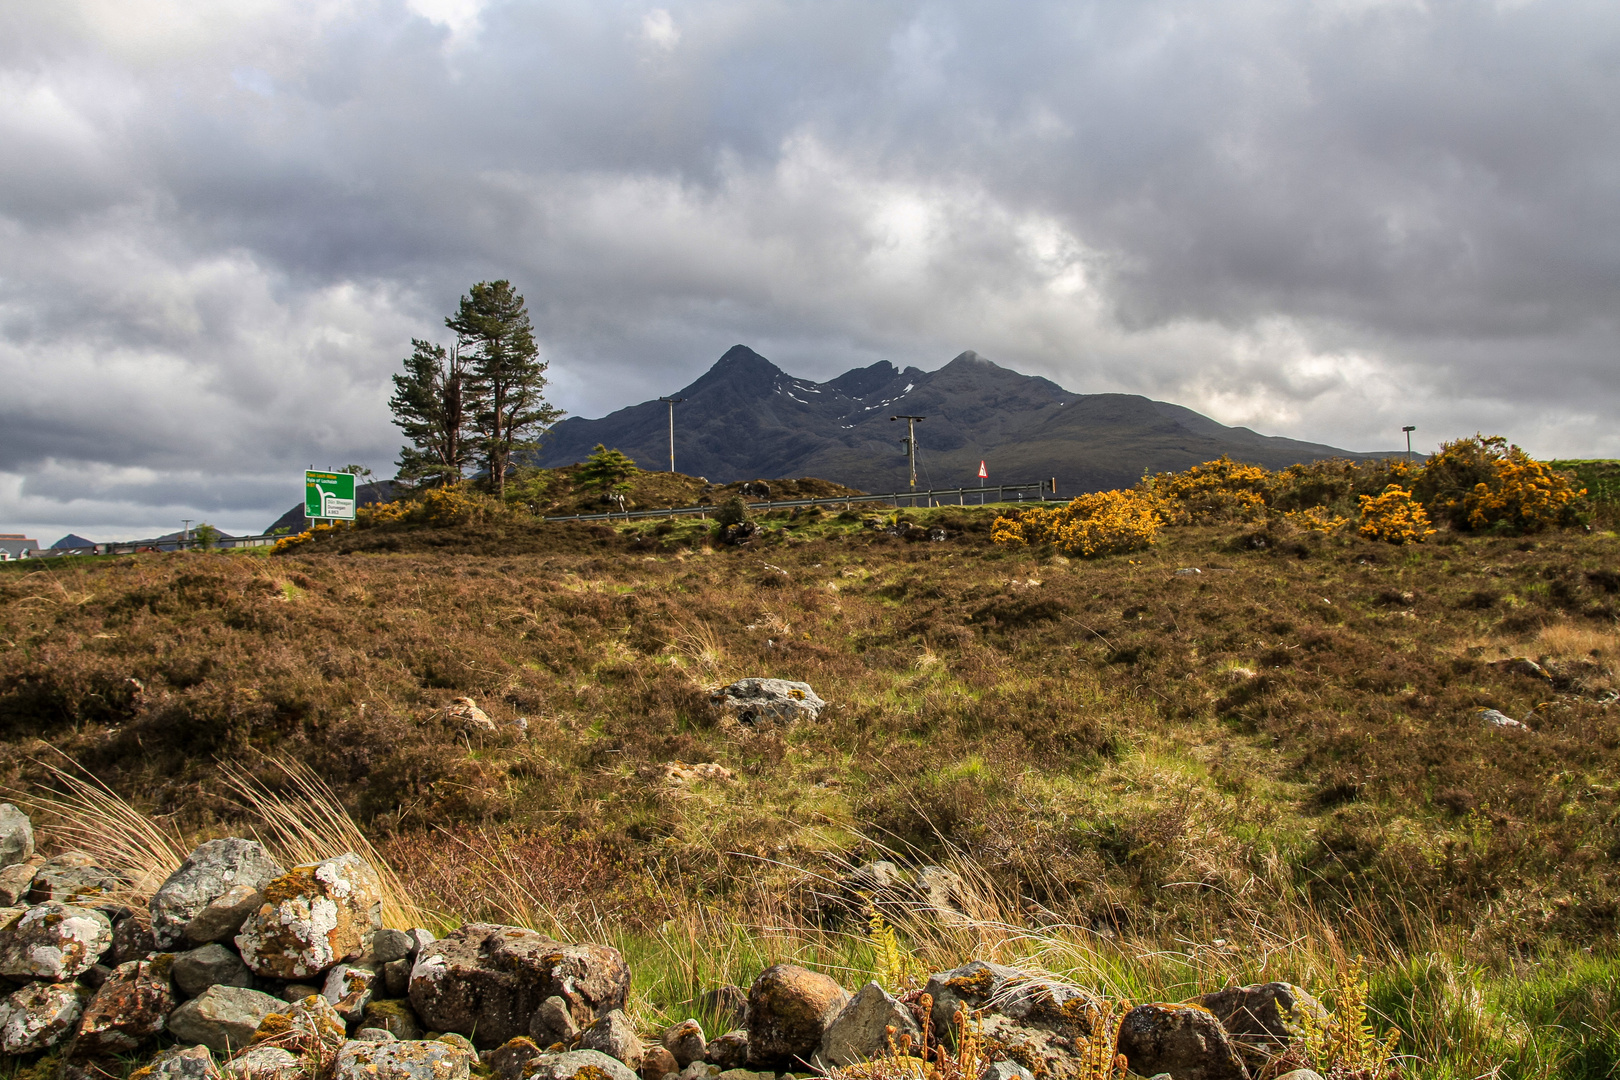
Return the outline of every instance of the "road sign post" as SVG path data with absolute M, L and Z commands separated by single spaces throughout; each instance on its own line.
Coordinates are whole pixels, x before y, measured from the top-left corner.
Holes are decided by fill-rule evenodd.
M 305 471 L 305 516 L 310 519 L 343 520 L 354 520 L 356 513 L 356 477 L 351 473 Z

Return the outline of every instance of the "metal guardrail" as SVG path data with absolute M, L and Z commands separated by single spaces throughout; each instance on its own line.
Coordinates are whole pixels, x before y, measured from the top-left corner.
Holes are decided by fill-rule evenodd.
M 1021 502 L 1026 492 L 1035 491 L 1044 502 L 1049 489 L 1049 483 L 1044 481 L 1030 484 L 1011 484 L 971 488 L 967 487 L 804 499 L 752 502 L 750 508 L 756 511 L 877 502 L 892 502 L 897 509 L 903 501 L 909 501 L 914 508 L 920 498 L 924 505 L 940 505 L 939 499 L 956 497 L 959 505 L 971 505 L 966 500 L 969 495 L 984 496 L 995 492 L 994 502 L 1007 502 L 1007 493 L 1015 493 Z M 706 516 L 719 510 L 716 504 L 704 504 L 695 506 L 608 512 L 596 514 L 544 517 L 544 522 L 629 520 L 697 515 Z
M 75 548 L 49 548 L 33 549 L 24 557 L 10 561 L 27 561 L 72 556 L 132 554 L 144 551 L 170 552 L 203 548 L 201 542 L 195 539 L 153 538 L 141 540 L 108 542 Z M 272 545 L 286 534 L 264 534 L 256 536 L 236 537 L 220 537 L 212 542 L 211 549 L 252 548 Z

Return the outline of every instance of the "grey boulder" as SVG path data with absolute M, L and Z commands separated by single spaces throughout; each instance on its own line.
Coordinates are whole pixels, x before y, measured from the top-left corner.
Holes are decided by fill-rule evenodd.
M 30 820 L 27 815 L 10 803 L 0 803 L 0 868 L 24 863 L 32 857 L 34 852 L 34 836 Z
M 377 970 L 359 965 L 346 963 L 337 965 L 329 971 L 321 993 L 347 1023 L 352 1024 L 359 1020 L 367 1005 L 372 1001 L 374 987 L 379 978 Z
M 251 884 L 237 884 L 211 901 L 185 925 L 184 936 L 187 941 L 198 944 L 223 941 L 233 937 L 238 931 L 249 914 L 256 910 L 262 901 L 261 892 Z
M 216 985 L 176 1009 L 169 1015 L 168 1028 L 177 1038 L 204 1045 L 217 1052 L 227 1053 L 246 1046 L 267 1016 L 284 1010 L 286 1003 L 270 995 L 247 988 Z
M 524 1074 L 524 1080 L 584 1080 L 628 1080 L 638 1080 L 636 1074 L 620 1061 L 606 1054 L 592 1050 L 577 1050 L 556 1054 L 546 1054 L 533 1061 Z
M 56 981 L 73 980 L 91 968 L 111 946 L 112 926 L 106 916 L 94 909 L 47 902 L 29 909 L 0 931 L 0 975 L 18 979 L 35 978 Z
M 147 1065 L 131 1074 L 129 1080 L 219 1080 L 219 1071 L 208 1048 L 201 1046 L 176 1046 L 160 1052 Z
M 237 954 L 217 942 L 178 954 L 174 957 L 171 971 L 174 984 L 186 998 L 196 997 L 212 986 L 253 987 L 253 977 Z
M 594 1022 L 579 1033 L 577 1044 L 579 1049 L 600 1051 L 622 1062 L 632 1070 L 640 1070 L 644 1055 L 642 1042 L 626 1014 L 620 1009 L 613 1009 L 603 1014 Z
M 707 1049 L 707 1042 L 700 1023 L 695 1019 L 689 1019 L 666 1029 L 660 1040 L 663 1047 L 671 1053 L 679 1068 L 684 1069 L 692 1063 L 703 1059 Z
M 914 1044 L 920 1042 L 921 1030 L 910 1010 L 875 981 L 869 981 L 850 1000 L 827 1027 L 812 1063 L 819 1070 L 848 1066 L 888 1054 L 891 1040 L 897 1050 L 903 1037 L 909 1034 Z M 895 1029 L 891 1038 L 889 1028 Z
M 283 1048 L 275 1046 L 255 1046 L 233 1057 L 223 1068 L 224 1080 L 305 1080 L 304 1068 L 298 1056 Z
M 711 698 L 711 703 L 725 715 L 745 725 L 787 724 L 797 720 L 816 720 L 826 704 L 807 683 L 770 678 L 745 678 L 721 688 Z
M 344 1043 L 337 1056 L 332 1073 L 334 1080 L 468 1080 L 474 1055 L 466 1050 L 438 1041 L 388 1041 L 352 1040 Z
M 132 1051 L 164 1030 L 168 1013 L 175 1006 L 170 974 L 171 958 L 164 954 L 154 959 L 126 962 L 110 973 L 85 1009 L 69 1057 L 102 1056 Z
M 47 860 L 37 868 L 28 889 L 28 902 L 35 905 L 53 902 L 69 904 L 102 900 L 110 893 L 122 888 L 126 883 L 121 876 L 96 864 L 93 857 L 81 851 L 68 851 Z
M 1294 984 L 1283 982 L 1271 982 L 1239 987 L 1229 987 L 1203 996 L 1199 1002 L 1219 1019 L 1228 1033 L 1246 1047 L 1266 1054 L 1304 1036 L 1303 1019 L 1325 1020 L 1328 1015 L 1324 1006 L 1310 994 Z
M 84 989 L 71 983 L 33 982 L 0 1001 L 0 1053 L 9 1056 L 33 1053 L 56 1045 L 72 1033 L 81 1016 L 88 994 Z
M 748 1061 L 750 1065 L 773 1067 L 808 1060 L 820 1046 L 828 1027 L 850 999 L 850 995 L 831 977 L 794 965 L 780 964 L 768 968 L 758 976 L 750 988 L 748 1002 Z
M 1118 1038 L 1118 1051 L 1126 1057 L 1132 1072 L 1145 1077 L 1167 1072 L 1174 1080 L 1249 1080 L 1249 1073 L 1238 1050 L 1216 1016 L 1201 1006 L 1180 1004 L 1149 1004 L 1135 1007 L 1123 1018 Z
M 241 838 L 224 838 L 208 841 L 198 846 L 158 889 L 150 903 L 154 938 L 159 948 L 172 948 L 185 940 L 187 925 L 214 902 L 241 885 L 257 891 L 284 872 L 261 844 Z

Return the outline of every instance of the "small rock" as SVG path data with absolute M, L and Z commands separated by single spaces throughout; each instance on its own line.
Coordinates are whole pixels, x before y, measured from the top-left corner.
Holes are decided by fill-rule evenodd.
M 678 1067 L 684 1069 L 693 1062 L 702 1060 L 707 1050 L 707 1042 L 701 1025 L 697 1019 L 688 1019 L 667 1029 L 661 1036 L 661 1045 L 670 1052 Z
M 308 997 L 322 997 L 322 988 L 314 985 L 303 983 L 288 983 L 284 987 L 280 996 L 286 1001 L 295 1003 L 305 1001 Z
M 34 855 L 34 836 L 30 820 L 27 815 L 10 803 L 0 803 L 0 868 L 25 863 Z
M 109 965 L 102 963 L 96 963 L 80 977 L 80 982 L 98 991 L 112 974 L 114 969 Z
M 68 981 L 76 978 L 94 965 L 110 947 L 113 929 L 105 915 L 93 909 L 47 902 L 31 908 L 0 931 L 0 975 L 16 978 L 38 978 L 56 981 Z
M 411 941 L 409 956 L 414 959 L 420 952 L 424 948 L 436 940 L 435 935 L 426 929 L 420 928 L 413 928 L 404 932 Z
M 216 942 L 174 956 L 172 970 L 174 984 L 186 998 L 196 997 L 214 985 L 249 988 L 253 986 L 253 977 L 237 954 Z
M 354 1037 L 358 1041 L 368 1042 L 389 1043 L 399 1041 L 393 1033 L 383 1028 L 363 1027 L 356 1032 Z
M 748 1063 L 757 1066 L 776 1066 L 807 1060 L 818 1049 L 830 1023 L 850 1000 L 850 995 L 832 978 L 794 965 L 780 964 L 766 969 L 751 985 L 748 1001 Z
M 154 936 L 138 914 L 128 913 L 114 921 L 111 947 L 103 958 L 114 966 L 133 960 L 145 959 L 157 950 Z
M 1327 1010 L 1317 999 L 1299 987 L 1284 981 L 1232 987 L 1201 996 L 1200 1003 L 1216 1016 L 1229 1034 L 1240 1041 L 1269 1051 L 1303 1037 L 1302 1016 L 1327 1020 Z
M 285 1003 L 269 995 L 247 988 L 215 985 L 173 1011 L 168 1018 L 168 1028 L 178 1038 L 204 1045 L 217 1052 L 227 1053 L 245 1046 L 250 1042 L 264 1020 L 281 1009 Z
M 1551 681 L 1551 677 L 1546 669 L 1540 664 L 1528 657 L 1522 656 L 1516 656 L 1490 662 L 1489 666 L 1504 673 L 1515 674 L 1543 681 Z
M 1204 1007 L 1192 1005 L 1150 1004 L 1135 1007 L 1123 1018 L 1118 1039 L 1118 1049 L 1128 1060 L 1130 1069 L 1143 1077 L 1168 1072 L 1174 1080 L 1248 1080 L 1249 1074 L 1244 1062 L 1219 1020 Z
M 719 781 L 723 782 L 734 780 L 734 775 L 731 771 L 716 763 L 705 763 L 687 764 L 679 761 L 667 762 L 662 766 L 665 780 L 672 784 L 679 785 L 701 780 Z
M 360 1020 L 361 1026 L 387 1030 L 401 1040 L 417 1040 L 424 1036 L 418 1019 L 408 1001 L 396 999 L 371 1000 L 364 1008 Z
M 785 1073 L 780 1076 L 775 1072 L 770 1070 L 758 1071 L 741 1068 L 721 1072 L 716 1080 L 781 1080 L 781 1076 L 792 1076 Z
M 1197 568 L 1179 568 L 1174 571 L 1174 576 L 1183 577 L 1195 576 L 1201 574 L 1201 570 Z
M 1011 1060 L 1002 1060 L 990 1063 L 982 1074 L 979 1080 L 1035 1080 L 1034 1075 L 1025 1067 Z
M 223 894 L 209 902 L 184 928 L 185 940 L 199 944 L 223 941 L 233 937 L 239 930 L 248 915 L 261 905 L 262 897 L 257 887 L 245 883 L 233 886 Z
M 373 1042 L 356 1040 L 345 1043 L 337 1056 L 333 1069 L 333 1080 L 468 1080 L 474 1056 L 471 1051 L 437 1041 Z
M 576 1050 L 557 1054 L 545 1054 L 536 1060 L 525 1075 L 524 1080 L 596 1080 L 637 1080 L 636 1074 L 621 1062 L 606 1054 L 592 1050 Z
M 934 1037 L 948 1047 L 954 1047 L 957 1027 L 955 1019 L 957 1013 L 966 1010 L 972 1012 L 984 1007 L 1009 984 L 1022 978 L 1024 974 L 1015 968 L 976 960 L 950 971 L 931 975 L 924 990 L 934 1000 L 931 1015 Z
M 265 1018 L 255 1033 L 255 1039 L 261 1041 L 274 1037 L 280 1045 L 294 1045 L 309 1053 L 324 1054 L 335 1053 L 346 1037 L 347 1026 L 328 1000 L 318 994 L 312 994 Z
M 679 1073 L 678 1080 L 716 1080 L 721 1071 L 719 1067 L 703 1061 L 698 1061 L 690 1064 Z
M 274 1046 L 256 1046 L 248 1049 L 230 1060 L 223 1069 L 224 1080 L 306 1080 L 302 1064 L 298 1056 L 283 1048 Z
M 723 1034 L 708 1042 L 704 1060 L 708 1064 L 724 1071 L 735 1069 L 747 1064 L 749 1052 L 749 1038 L 747 1030 L 736 1030 Z
M 469 1034 L 480 1047 L 493 1048 L 517 1035 L 529 1035 L 540 1042 L 548 1033 L 530 1029 L 543 1003 L 550 997 L 560 998 L 574 1023 L 591 1023 L 604 1012 L 624 1007 L 629 988 L 629 970 L 618 950 L 597 944 L 561 944 L 531 930 L 472 922 L 424 948 L 412 969 L 408 996 L 419 1017 L 434 1029 Z
M 31 862 L 21 862 L 0 869 L 0 907 L 9 907 L 27 903 L 27 895 L 38 867 Z
M 529 1028 L 530 1036 L 539 1044 L 547 1048 L 558 1043 L 571 1044 L 580 1031 L 566 1001 L 557 995 L 543 1001 L 531 1019 Z
M 642 1055 L 642 1062 L 639 1070 L 642 1080 L 663 1080 L 665 1076 L 673 1077 L 681 1071 L 673 1054 L 661 1045 L 648 1048 Z
M 384 991 L 389 998 L 402 998 L 408 994 L 410 973 L 414 962 L 409 959 L 401 959 L 386 963 L 383 968 Z
M 339 1015 L 349 1024 L 357 1022 L 372 999 L 374 985 L 379 977 L 376 970 L 357 965 L 344 963 L 334 966 L 329 972 L 321 994 L 332 1004 Z
M 220 1073 L 208 1048 L 201 1046 L 175 1046 L 160 1052 L 146 1065 L 130 1074 L 128 1080 L 219 1080 Z
M 84 989 L 71 983 L 33 982 L 0 1001 L 0 1053 L 9 1056 L 33 1053 L 56 1045 L 72 1033 L 80 1018 L 88 996 Z
M 297 867 L 262 886 L 263 904 L 248 917 L 234 940 L 246 965 L 257 975 L 291 980 L 306 978 L 363 953 L 366 938 L 379 921 L 381 899 L 380 884 L 374 868 L 353 852 L 320 862 Z
M 234 837 L 207 841 L 197 847 L 157 890 L 150 903 L 153 936 L 159 948 L 173 948 L 187 937 L 187 925 L 212 904 L 242 885 L 256 891 L 284 873 L 265 848 L 255 841 Z M 227 915 L 222 912 L 212 917 L 216 922 Z M 202 938 L 199 943 L 220 938 Z M 239 893 L 234 902 L 242 902 Z
M 769 723 L 790 723 L 796 720 L 815 720 L 826 704 L 807 683 L 770 678 L 745 678 L 720 689 L 711 698 L 711 702 L 727 715 L 746 725 Z
M 84 1012 L 69 1055 L 74 1057 L 111 1055 L 130 1051 L 164 1031 L 168 1014 L 175 1007 L 170 975 L 172 957 L 164 954 L 153 960 L 130 961 L 119 966 L 99 989 Z
M 459 725 L 463 730 L 487 732 L 497 732 L 497 726 L 484 711 L 480 709 L 472 699 L 465 697 L 460 697 L 444 710 L 446 718 Z
M 470 1054 L 476 1055 L 476 1050 L 470 1039 L 458 1033 L 448 1032 L 434 1036 L 433 1040 L 464 1050 Z
M 814 1068 L 824 1071 L 832 1067 L 844 1067 L 889 1054 L 891 1040 L 897 1049 L 904 1035 L 910 1035 L 914 1044 L 920 1042 L 922 1031 L 909 1009 L 875 982 L 870 980 L 838 1013 L 827 1027 L 813 1061 Z
M 1306 1068 L 1292 1070 L 1283 1074 L 1276 1079 L 1278 1080 L 1324 1080 L 1321 1076 L 1313 1070 Z
M 643 1055 L 643 1045 L 628 1017 L 620 1008 L 605 1013 L 579 1033 L 577 1044 L 579 1049 L 596 1050 L 609 1055 L 622 1062 L 633 1071 L 641 1067 Z
M 502 1080 L 522 1080 L 532 1063 L 541 1057 L 543 1051 L 530 1037 L 516 1036 L 487 1054 L 487 1063 L 491 1071 Z
M 28 899 L 31 904 L 64 903 L 98 900 L 126 884 L 123 878 L 111 871 L 96 865 L 92 856 L 80 851 L 70 851 L 46 860 L 36 871 L 29 888 Z
M 415 947 L 415 942 L 407 932 L 395 929 L 383 928 L 373 932 L 368 942 L 365 958 L 368 963 L 385 964 L 406 959 L 411 955 Z
M 1502 713 L 1496 709 L 1488 708 L 1483 708 L 1477 711 L 1480 719 L 1495 727 L 1509 729 L 1530 730 L 1527 725 Z

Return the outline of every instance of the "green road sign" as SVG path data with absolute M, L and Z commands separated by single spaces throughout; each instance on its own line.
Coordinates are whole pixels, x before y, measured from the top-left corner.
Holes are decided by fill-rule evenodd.
M 305 471 L 305 517 L 350 520 L 355 519 L 356 497 L 356 477 L 350 473 Z

